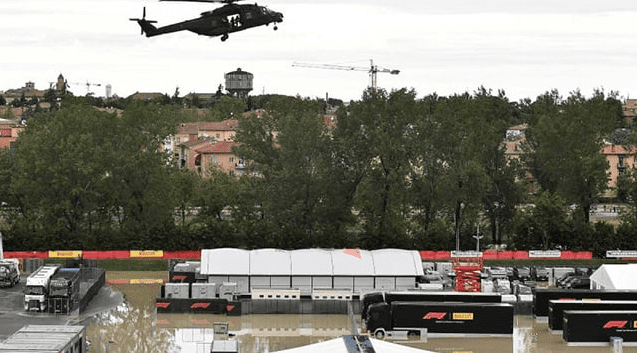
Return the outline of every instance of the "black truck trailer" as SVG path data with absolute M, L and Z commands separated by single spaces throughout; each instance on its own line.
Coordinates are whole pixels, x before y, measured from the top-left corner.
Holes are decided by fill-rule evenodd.
M 544 317 L 548 317 L 549 312 L 549 301 L 552 300 L 637 300 L 637 291 L 621 290 L 604 291 L 600 290 L 572 289 L 557 289 L 535 288 L 533 291 L 533 313 L 536 318 Z
M 608 345 L 612 337 L 620 337 L 625 343 L 634 344 L 637 340 L 637 311 L 590 311 L 568 310 L 564 312 L 564 322 L 562 336 L 568 345 Z
M 568 310 L 591 311 L 618 311 L 622 310 L 629 311 L 637 311 L 637 301 L 631 301 L 581 300 L 550 300 L 549 305 L 548 326 L 551 331 L 561 331 L 563 328 L 563 313 Z
M 52 313 L 70 313 L 77 307 L 80 297 L 80 268 L 60 268 L 53 276 L 49 284 L 49 290 L 47 299 L 48 303 L 48 311 Z
M 366 330 L 371 333 L 377 338 L 383 338 L 387 335 L 392 335 L 397 332 L 407 333 L 410 337 L 422 334 L 426 328 L 427 334 L 452 335 L 509 335 L 513 334 L 514 318 L 514 308 L 511 304 L 499 303 L 480 303 L 474 302 L 470 303 L 452 302 L 415 302 L 393 301 L 389 303 L 384 302 L 371 304 L 367 309 L 367 318 L 365 322 Z
M 410 302 L 458 302 L 481 303 L 502 303 L 502 295 L 498 293 L 466 292 L 429 292 L 408 291 L 404 292 L 373 292 L 365 294 L 362 299 L 361 308 L 361 317 L 364 322 L 366 319 L 367 309 L 371 304 L 380 303 L 386 303 L 390 305 L 393 301 Z

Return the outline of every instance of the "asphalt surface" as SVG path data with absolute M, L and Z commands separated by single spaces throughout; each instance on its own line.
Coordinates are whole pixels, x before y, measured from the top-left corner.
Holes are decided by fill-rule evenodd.
M 23 291 L 26 277 L 23 277 L 20 283 L 14 287 L 0 287 L 0 341 L 3 341 L 19 329 L 26 325 L 34 324 L 43 325 L 73 325 L 83 323 L 91 319 L 93 315 L 110 310 L 121 304 L 124 300 L 123 296 L 120 292 L 114 291 L 108 286 L 103 286 L 98 293 L 89 303 L 88 308 L 78 316 L 74 315 L 28 312 L 23 309 L 24 296 Z

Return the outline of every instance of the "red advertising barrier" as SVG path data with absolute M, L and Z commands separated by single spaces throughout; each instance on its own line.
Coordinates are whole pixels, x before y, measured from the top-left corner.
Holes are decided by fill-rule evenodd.
M 513 259 L 520 260 L 525 259 L 529 259 L 529 253 L 526 251 L 513 251 Z
M 200 259 L 201 257 L 201 251 L 199 250 L 196 250 L 192 251 L 164 251 L 163 258 L 164 259 Z
M 507 260 L 511 260 L 514 258 L 514 254 L 513 251 L 500 251 L 498 254 L 498 259 Z
M 16 251 L 14 252 L 4 252 L 4 257 L 9 258 L 39 258 L 44 259 L 48 258 L 48 252 L 44 251 Z
M 101 260 L 102 259 L 126 259 L 130 258 L 130 251 L 83 251 L 82 256 L 85 259 Z
M 128 251 L 130 250 L 98 251 L 85 250 L 80 252 L 82 258 L 94 260 L 109 259 L 128 259 L 132 258 L 147 259 L 173 259 L 192 260 L 201 258 L 201 250 L 171 251 L 163 251 L 159 250 L 147 251 Z M 580 260 L 591 260 L 593 257 L 592 252 L 586 251 L 561 251 L 558 257 L 529 256 L 529 251 L 507 251 L 487 250 L 482 253 L 485 260 L 513 260 L 542 259 L 567 260 L 575 259 Z M 21 259 L 32 258 L 38 258 L 45 259 L 49 258 L 51 253 L 59 253 L 64 251 L 8 251 L 4 253 L 4 257 Z M 451 251 L 434 251 L 422 250 L 419 251 L 421 259 L 426 261 L 439 260 L 451 260 Z M 152 253 L 153 256 L 148 255 L 145 253 Z
M 485 260 L 517 260 L 540 259 L 563 260 L 589 260 L 593 259 L 592 252 L 586 251 L 581 251 L 577 252 L 573 251 L 562 251 L 558 253 L 558 256 L 539 256 L 536 254 L 530 256 L 529 251 L 507 251 L 487 250 L 482 253 L 482 258 Z M 419 252 L 422 260 L 428 261 L 437 260 L 451 260 L 451 252 L 447 251 L 431 251 L 421 250 Z
M 488 260 L 493 260 L 498 259 L 498 257 L 499 251 L 492 250 L 490 251 L 484 251 L 483 254 L 483 259 Z
M 422 260 L 434 260 L 435 258 L 435 251 L 426 251 L 422 250 L 421 252 L 420 250 L 420 256 Z
M 435 259 L 438 260 L 450 260 L 451 258 L 451 253 L 448 251 L 436 251 L 435 255 Z
M 572 251 L 561 251 L 561 254 L 560 258 L 563 259 L 576 259 L 576 253 Z
M 575 257 L 576 259 L 580 259 L 591 260 L 593 257 L 592 252 L 588 251 L 580 251 L 575 253 Z

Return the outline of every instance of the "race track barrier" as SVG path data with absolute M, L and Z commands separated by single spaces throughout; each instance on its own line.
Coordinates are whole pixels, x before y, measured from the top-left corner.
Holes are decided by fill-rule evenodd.
M 4 257 L 9 258 L 27 259 L 32 258 L 46 259 L 51 258 L 79 258 L 92 260 L 113 259 L 161 259 L 166 260 L 173 259 L 192 260 L 201 258 L 201 250 L 174 251 L 152 250 L 119 250 L 105 251 L 83 250 L 53 250 L 51 251 L 4 251 Z M 591 260 L 593 257 L 591 251 L 559 251 L 555 250 L 545 251 L 538 251 L 534 250 L 524 251 L 500 251 L 491 250 L 482 252 L 483 259 L 488 260 L 523 260 L 534 259 L 577 260 Z M 424 250 L 419 252 L 422 260 L 429 261 L 452 260 L 451 251 L 430 251 Z
M 484 260 L 518 260 L 541 259 L 564 260 L 591 260 L 593 257 L 591 251 L 581 251 L 577 252 L 573 251 L 539 251 L 535 250 L 525 251 L 501 251 L 489 250 L 481 253 Z M 423 261 L 452 260 L 451 251 L 420 251 L 420 256 Z

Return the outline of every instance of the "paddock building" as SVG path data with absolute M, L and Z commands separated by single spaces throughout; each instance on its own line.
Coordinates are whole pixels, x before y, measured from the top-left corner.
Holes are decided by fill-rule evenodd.
M 239 294 L 249 294 L 253 288 L 266 289 L 299 289 L 304 296 L 318 290 L 330 289 L 348 291 L 359 294 L 375 290 L 407 290 L 415 288 L 417 278 L 424 275 L 421 258 L 418 251 L 395 249 L 368 250 L 352 249 L 339 249 L 335 250 L 321 249 L 282 250 L 272 249 L 246 250 L 230 248 L 202 249 L 200 274 L 207 277 L 209 283 L 235 282 Z

